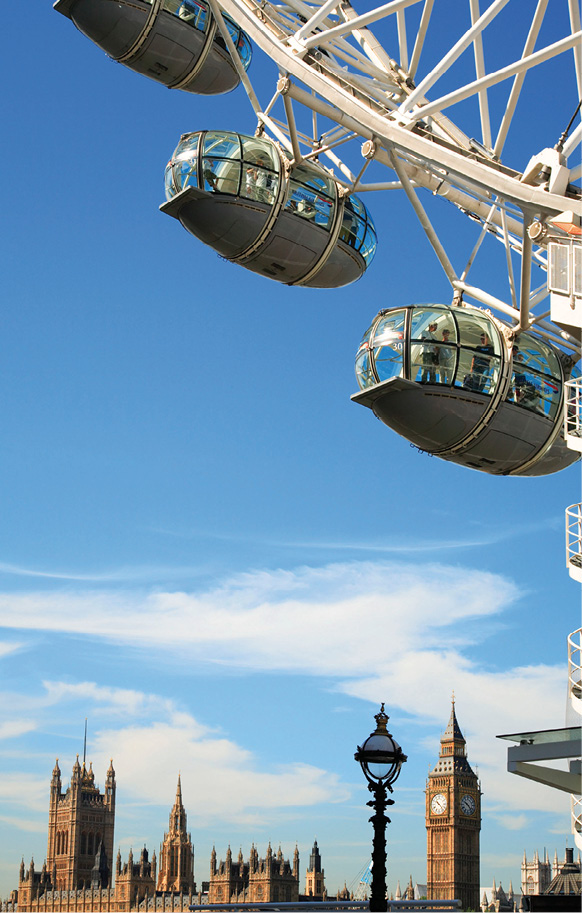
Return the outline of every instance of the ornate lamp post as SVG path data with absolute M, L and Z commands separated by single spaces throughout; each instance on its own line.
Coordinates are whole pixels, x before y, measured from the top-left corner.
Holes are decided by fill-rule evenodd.
M 394 804 L 393 800 L 387 797 L 387 790 L 392 793 L 392 785 L 398 777 L 402 765 L 408 758 L 387 730 L 388 715 L 384 711 L 384 703 L 382 703 L 380 712 L 374 716 L 377 724 L 376 730 L 358 747 L 354 757 L 360 764 L 368 783 L 368 789 L 374 794 L 374 798 L 366 803 L 374 809 L 375 814 L 369 819 L 373 824 L 374 830 L 372 860 L 372 883 L 370 903 L 370 911 L 387 911 L 386 886 L 386 848 L 385 829 L 390 820 L 385 814 L 386 806 Z

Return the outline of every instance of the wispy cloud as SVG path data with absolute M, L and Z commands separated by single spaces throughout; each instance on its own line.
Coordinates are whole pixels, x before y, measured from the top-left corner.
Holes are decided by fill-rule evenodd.
M 451 568 L 441 564 L 425 565 L 420 578 L 416 566 L 391 563 L 354 562 L 288 571 L 261 571 L 239 575 L 204 593 L 162 592 L 149 593 L 88 591 L 0 595 L 0 624 L 8 628 L 72 633 L 137 645 L 162 644 L 179 652 L 184 650 L 233 665 L 263 669 L 277 669 L 346 676 L 368 674 L 371 667 L 385 660 L 385 648 L 380 638 L 371 643 L 367 630 L 383 630 L 389 617 L 391 637 L 401 651 L 418 645 L 418 632 L 422 630 L 438 648 L 451 641 L 450 627 L 460 621 L 495 616 L 517 599 L 518 591 L 510 581 L 482 571 Z M 311 630 L 310 643 L 304 643 L 303 630 Z M 468 627 L 460 640 L 472 641 Z M 285 643 L 285 651 L 272 649 Z M 322 655 L 320 643 L 328 645 Z
M 33 833 L 42 834 L 46 833 L 46 822 L 39 818 L 27 818 L 20 816 L 12 816 L 0 815 L 0 821 L 8 825 L 13 829 Z M 10 864 L 10 873 L 13 877 L 13 866 Z M 46 782 L 45 784 L 45 794 L 46 792 Z
M 443 725 L 442 713 L 453 689 L 462 697 L 462 719 L 474 721 L 467 734 L 473 757 L 478 757 L 488 803 L 498 810 L 531 807 L 549 810 L 546 792 L 505 774 L 506 744 L 496 739 L 496 733 L 537 727 L 541 720 L 553 720 L 562 707 L 564 669 L 541 664 L 495 668 L 480 662 L 479 644 L 522 595 L 514 583 L 500 575 L 438 563 L 424 564 L 420 576 L 416 564 L 368 561 L 239 574 L 200 592 L 74 591 L 0 595 L 0 624 L 14 628 L 51 631 L 115 641 L 128 646 L 164 648 L 166 654 L 244 670 L 324 676 L 335 683 L 338 692 L 376 703 L 380 697 L 425 725 Z M 176 725 L 176 711 L 167 701 L 134 691 L 108 688 L 91 683 L 45 683 L 44 703 L 90 699 L 110 723 L 102 749 L 128 759 L 142 753 L 148 760 L 154 743 L 172 743 L 201 764 L 204 741 L 216 737 L 197 728 L 192 717 Z M 305 782 L 318 793 L 321 785 L 319 776 L 307 770 Z M 117 727 L 124 714 L 135 720 L 135 727 L 123 730 Z M 253 795 L 253 778 L 247 769 L 249 794 Z M 140 719 L 155 722 L 141 727 Z M 371 637 L 370 631 L 387 633 Z
M 547 517 L 527 524 L 514 524 L 500 523 L 496 528 L 490 524 L 482 525 L 475 518 L 472 528 L 465 526 L 462 537 L 445 539 L 440 536 L 420 539 L 416 536 L 408 540 L 387 537 L 364 540 L 311 538 L 298 540 L 256 536 L 249 536 L 247 532 L 239 535 L 235 533 L 213 533 L 205 529 L 182 529 L 159 526 L 148 527 L 149 531 L 158 535 L 187 540 L 202 539 L 226 542 L 239 542 L 259 547 L 266 547 L 282 550 L 305 551 L 345 552 L 391 555 L 447 552 L 453 550 L 467 550 L 495 545 L 551 528 L 560 528 L 562 517 Z
M 254 754 L 219 732 L 201 724 L 190 713 L 182 711 L 174 701 L 149 693 L 100 686 L 93 682 L 45 682 L 44 687 L 52 703 L 80 701 L 85 708 L 90 701 L 92 716 L 110 716 L 92 740 L 91 756 L 97 777 L 103 776 L 113 756 L 118 780 L 123 783 L 126 801 L 166 806 L 176 787 L 177 776 L 180 771 L 188 808 L 193 809 L 198 824 L 222 818 L 241 824 L 258 824 L 269 810 L 311 806 L 321 803 L 342 802 L 349 797 L 349 790 L 336 774 L 304 763 L 293 762 L 266 769 Z M 136 721 L 136 716 L 148 718 L 142 722 Z
M 46 803 L 47 787 L 46 776 L 38 777 L 25 773 L 4 771 L 0 781 L 0 801 L 4 810 L 9 806 L 22 807 L 34 812 L 46 812 Z
M 25 720 L 7 720 L 0 723 L 0 740 L 7 739 L 16 738 L 29 732 L 33 731 L 36 727 L 36 722 Z
M 25 646 L 23 642 L 11 641 L 0 641 L 0 660 L 3 658 L 8 656 L 23 649 Z
M 0 575 L 84 583 L 149 583 L 153 580 L 195 579 L 207 573 L 207 568 L 195 566 L 154 566 L 150 565 L 138 566 L 128 566 L 91 572 L 74 572 L 61 569 L 46 570 L 30 568 L 18 565 L 0 562 Z

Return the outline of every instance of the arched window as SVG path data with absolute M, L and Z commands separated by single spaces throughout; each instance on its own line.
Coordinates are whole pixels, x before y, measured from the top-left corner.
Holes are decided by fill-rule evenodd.
M 82 832 L 81 837 L 81 844 L 80 849 L 81 855 L 86 855 L 87 853 L 87 836 L 86 832 Z

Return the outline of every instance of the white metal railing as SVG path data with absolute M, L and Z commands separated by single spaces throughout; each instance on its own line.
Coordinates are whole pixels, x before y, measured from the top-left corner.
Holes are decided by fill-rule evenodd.
M 582 849 L 582 797 L 573 795 L 571 797 L 571 810 L 572 832 L 575 842 L 579 849 Z
M 582 571 L 582 504 L 578 503 L 570 506 L 566 509 L 566 554 L 567 566 L 574 577 L 578 578 Z
M 565 385 L 564 430 L 566 437 L 582 438 L 582 378 L 576 378 L 568 381 Z
M 582 716 L 582 628 L 579 628 L 568 636 L 568 673 L 569 693 L 571 705 L 578 714 Z M 576 845 L 582 851 L 582 795 L 571 794 L 571 829 Z
M 582 666 L 581 662 L 582 640 L 582 629 L 581 627 L 568 636 L 568 674 L 569 690 L 570 696 L 578 702 L 577 711 L 582 710 Z
M 317 901 L 309 900 L 294 902 L 248 902 L 213 904 L 191 905 L 189 910 L 195 913 L 240 913 L 248 911 L 253 913 L 318 913 L 324 911 L 368 911 L 370 905 L 369 901 Z M 408 900 L 402 899 L 397 901 L 393 900 L 386 900 L 388 913 L 395 911 L 438 911 L 438 913 L 452 913 L 460 910 L 460 901 L 456 899 L 446 900 Z

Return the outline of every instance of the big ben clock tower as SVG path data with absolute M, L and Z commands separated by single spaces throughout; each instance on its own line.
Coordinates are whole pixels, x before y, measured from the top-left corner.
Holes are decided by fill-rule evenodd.
M 427 864 L 427 899 L 460 899 L 462 910 L 479 909 L 479 838 L 481 823 L 480 784 L 467 759 L 465 741 L 457 721 L 453 699 L 451 714 L 447 728 L 442 738 L 439 760 L 428 776 L 426 792 Z

